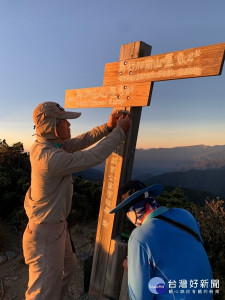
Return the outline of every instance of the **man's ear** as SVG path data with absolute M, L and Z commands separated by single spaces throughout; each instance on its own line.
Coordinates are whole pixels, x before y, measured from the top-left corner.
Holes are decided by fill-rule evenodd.
M 129 189 L 127 192 L 122 195 L 121 200 L 124 201 L 125 200 L 134 193 L 137 191 L 133 189 Z

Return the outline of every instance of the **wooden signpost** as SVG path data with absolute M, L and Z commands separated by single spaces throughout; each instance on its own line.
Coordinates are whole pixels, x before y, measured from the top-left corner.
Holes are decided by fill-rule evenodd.
M 150 104 L 151 95 L 154 81 L 170 80 L 186 78 L 221 75 L 225 50 L 225 43 L 174 52 L 152 56 L 149 56 L 151 51 L 151 46 L 141 42 L 127 44 L 122 46 L 121 49 L 119 62 L 106 64 L 105 70 L 103 87 L 71 90 L 66 90 L 65 103 L 65 107 L 70 108 L 113 107 L 113 110 L 118 109 L 126 109 L 130 111 L 132 121 L 130 130 L 126 138 L 126 142 L 117 148 L 107 160 L 106 164 L 98 223 L 95 247 L 89 293 L 100 297 L 105 297 L 109 299 L 119 299 L 121 294 L 125 293 L 120 291 L 123 277 L 123 273 L 122 262 L 126 255 L 126 246 L 117 239 L 121 232 L 123 221 L 123 212 L 109 215 L 109 211 L 117 205 L 117 199 L 118 189 L 131 178 L 132 169 L 142 107 Z

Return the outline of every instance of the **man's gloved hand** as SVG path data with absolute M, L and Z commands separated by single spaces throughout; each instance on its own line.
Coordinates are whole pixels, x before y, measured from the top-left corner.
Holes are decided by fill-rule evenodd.
M 107 126 L 109 129 L 109 130 L 113 130 L 117 125 L 117 122 L 121 116 L 121 114 L 118 114 L 116 110 L 111 113 L 108 121 Z
M 128 114 L 124 119 L 122 116 L 122 118 L 118 120 L 117 125 L 121 127 L 124 131 L 126 133 L 129 131 L 130 127 L 130 119 Z

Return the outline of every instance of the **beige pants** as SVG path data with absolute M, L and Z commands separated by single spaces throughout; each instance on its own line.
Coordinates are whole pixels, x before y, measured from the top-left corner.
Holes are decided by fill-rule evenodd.
M 23 236 L 23 250 L 25 259 L 25 263 L 29 265 L 29 277 L 28 288 L 26 292 L 26 300 L 61 300 L 65 295 L 73 273 L 76 263 L 75 255 L 72 251 L 72 249 L 66 221 L 56 224 L 33 224 L 29 222 Z

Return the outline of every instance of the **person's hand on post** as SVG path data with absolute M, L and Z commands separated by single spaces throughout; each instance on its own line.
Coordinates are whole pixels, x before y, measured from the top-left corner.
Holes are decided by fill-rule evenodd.
M 117 122 L 117 126 L 120 126 L 124 131 L 126 133 L 129 131 L 130 127 L 130 118 L 128 114 L 124 119 L 123 117 L 118 120 Z
M 119 114 L 118 114 L 116 110 L 111 113 L 108 121 L 107 126 L 108 127 L 110 131 L 114 129 L 117 125 L 117 123 L 118 119 L 122 116 Z
M 128 258 L 126 258 L 123 262 L 123 267 L 125 271 L 128 271 Z

